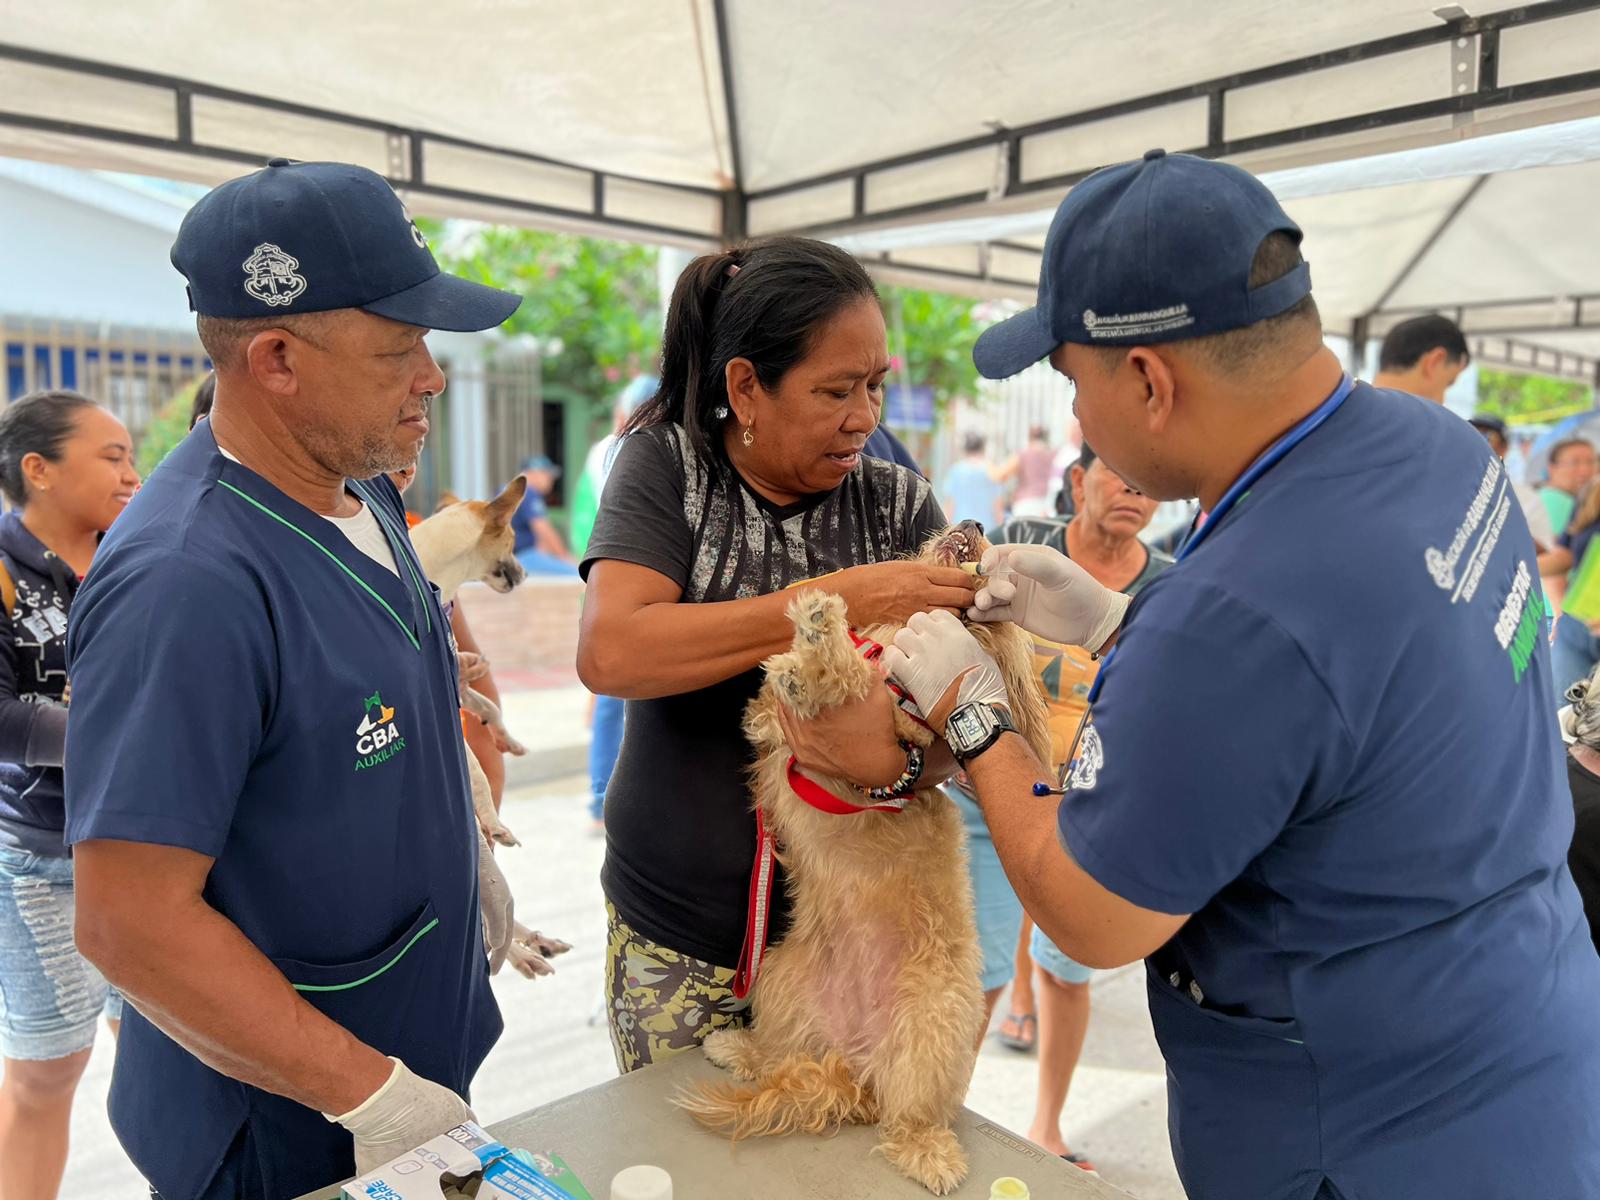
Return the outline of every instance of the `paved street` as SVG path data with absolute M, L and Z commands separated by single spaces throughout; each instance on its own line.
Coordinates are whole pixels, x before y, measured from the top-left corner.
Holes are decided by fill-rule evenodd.
M 610 1077 L 615 1069 L 603 1025 L 592 1024 L 600 1005 L 604 920 L 598 877 L 603 841 L 590 834 L 583 806 L 585 779 L 572 777 L 519 789 L 508 797 L 504 815 L 525 846 L 500 852 L 524 921 L 575 943 L 553 977 L 531 982 L 509 973 L 494 981 L 508 1028 L 479 1076 L 474 1097 L 479 1115 L 492 1122 Z M 1075 1148 L 1092 1155 L 1104 1176 L 1142 1200 L 1183 1200 L 1166 1143 L 1164 1079 L 1146 1014 L 1139 968 L 1099 975 L 1094 986 L 1095 1011 L 1084 1056 L 1067 1107 L 1067 1134 Z M 96 1051 L 81 1091 L 74 1121 L 74 1149 L 63 1192 L 64 1200 L 136 1200 L 146 1193 L 111 1134 L 103 1111 L 112 1058 L 108 1041 Z M 1003 1048 L 991 1038 L 981 1055 L 969 1099 L 970 1106 L 1014 1130 L 1026 1129 L 1033 1108 L 1034 1059 Z

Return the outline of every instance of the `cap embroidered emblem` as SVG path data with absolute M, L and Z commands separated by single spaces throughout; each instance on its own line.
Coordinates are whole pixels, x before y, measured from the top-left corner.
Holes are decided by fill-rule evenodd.
M 307 280 L 296 271 L 300 262 L 273 243 L 259 244 L 242 265 L 246 275 L 245 289 L 251 296 L 272 307 L 289 305 L 307 289 Z
M 411 236 L 416 245 L 420 248 L 425 249 L 429 247 L 425 236 L 413 220 L 410 226 Z

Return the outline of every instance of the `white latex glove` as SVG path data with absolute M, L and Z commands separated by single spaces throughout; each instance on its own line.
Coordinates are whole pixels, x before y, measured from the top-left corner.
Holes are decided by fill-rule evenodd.
M 480 841 L 478 849 L 478 877 L 480 896 L 480 909 L 483 921 L 485 950 L 488 956 L 490 975 L 496 974 L 505 962 L 516 928 L 514 917 L 514 902 L 510 888 L 495 859 L 492 849 L 480 830 Z
M 1031 634 L 1052 641 L 1098 651 L 1120 626 L 1130 598 L 1097 582 L 1083 568 L 1055 549 L 1039 545 L 993 545 L 983 556 L 981 570 L 985 583 L 976 593 L 969 617 L 980 622 L 1012 621 Z
M 886 671 L 910 693 L 923 713 L 932 714 L 957 678 L 961 681 L 952 710 L 968 703 L 979 702 L 1009 705 L 1008 695 L 997 665 L 956 616 L 946 610 L 913 614 L 881 658 Z
M 476 1116 L 466 1102 L 449 1089 L 412 1073 L 399 1059 L 391 1058 L 394 1068 L 385 1084 L 356 1109 L 337 1117 L 324 1114 L 328 1120 L 340 1124 L 353 1135 L 357 1175 L 369 1172 L 466 1121 L 476 1121 Z

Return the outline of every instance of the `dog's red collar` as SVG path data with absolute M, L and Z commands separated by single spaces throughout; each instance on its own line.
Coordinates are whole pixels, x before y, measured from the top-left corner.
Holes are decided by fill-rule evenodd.
M 871 811 L 900 812 L 913 796 L 909 795 L 870 805 L 856 805 L 835 795 L 802 773 L 795 758 L 791 755 L 786 772 L 788 784 L 798 797 L 814 808 L 833 815 L 851 815 Z

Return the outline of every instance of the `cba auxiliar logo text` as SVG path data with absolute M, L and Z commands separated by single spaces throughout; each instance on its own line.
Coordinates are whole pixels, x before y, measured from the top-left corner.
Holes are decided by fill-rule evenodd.
M 384 704 L 380 693 L 376 691 L 364 700 L 364 715 L 357 728 L 355 771 L 369 769 L 389 760 L 405 749 L 405 742 L 395 723 L 395 709 Z

